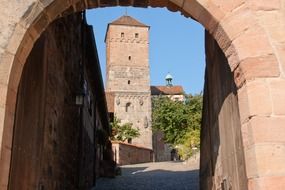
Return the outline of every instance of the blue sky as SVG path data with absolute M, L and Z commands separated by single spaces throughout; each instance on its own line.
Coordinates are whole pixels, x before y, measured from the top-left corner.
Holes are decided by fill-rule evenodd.
M 201 92 L 203 89 L 205 64 L 204 45 L 204 30 L 203 26 L 191 19 L 187 19 L 178 12 L 174 13 L 162 8 L 150 8 L 146 9 L 140 8 L 127 8 L 127 13 L 128 15 L 133 17 L 143 23 L 150 26 L 150 47 L 149 52 L 151 85 L 165 85 L 165 76 L 169 71 L 173 77 L 173 85 L 182 85 L 186 93 L 191 93 L 193 94 Z M 106 61 L 105 56 L 105 45 L 104 40 L 107 24 L 115 20 L 126 13 L 126 7 L 117 7 L 113 8 L 99 8 L 86 11 L 88 24 L 93 25 L 102 72 L 104 80 L 105 82 L 105 67 Z

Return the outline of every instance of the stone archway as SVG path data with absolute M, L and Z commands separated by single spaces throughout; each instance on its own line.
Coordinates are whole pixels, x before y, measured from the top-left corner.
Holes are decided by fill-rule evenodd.
M 279 89 L 285 86 L 284 77 L 285 62 L 282 54 L 285 48 L 284 39 L 279 39 L 282 35 L 270 30 L 270 23 L 276 18 L 282 24 L 282 5 L 284 10 L 284 3 L 277 0 L 271 3 L 250 2 L 243 0 L 225 1 L 215 0 L 146 0 L 142 1 L 136 0 L 132 1 L 126 0 L 113 1 L 101 0 L 96 1 L 90 0 L 37 0 L 32 0 L 20 2 L 16 2 L 5 0 L 5 7 L 0 8 L 2 13 L 0 19 L 1 23 L 0 48 L 0 85 L 1 91 L 0 98 L 0 149 L 1 153 L 0 170 L 0 189 L 6 189 L 8 183 L 15 107 L 18 86 L 24 64 L 35 42 L 48 25 L 55 19 L 64 15 L 90 8 L 116 6 L 120 5 L 124 6 L 147 7 L 166 7 L 171 11 L 180 11 L 184 16 L 193 18 L 202 24 L 213 36 L 228 59 L 229 65 L 234 75 L 235 82 L 238 89 L 239 108 L 241 117 L 242 130 L 247 174 L 250 189 L 266 189 L 266 185 L 273 183 L 277 180 L 279 185 L 273 184 L 269 189 L 277 189 L 285 184 L 284 167 L 284 152 L 280 151 L 280 147 L 284 150 L 284 137 L 280 133 L 285 122 L 284 118 L 285 113 L 284 98 L 285 92 Z M 269 157 L 262 151 L 268 151 L 274 153 L 275 157 Z M 275 26 L 277 32 L 282 33 L 284 26 Z M 275 11 L 276 15 L 270 15 L 265 12 L 260 13 L 260 11 Z M 274 130 L 263 133 L 271 125 Z M 273 163 L 265 165 L 264 161 Z M 257 127 L 262 125 L 262 129 Z M 270 148 L 274 144 L 273 150 Z

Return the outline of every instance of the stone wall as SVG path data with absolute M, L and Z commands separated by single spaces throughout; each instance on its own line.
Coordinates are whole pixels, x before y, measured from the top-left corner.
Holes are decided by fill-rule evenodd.
M 157 132 L 153 132 L 153 145 L 154 157 L 154 161 L 158 162 L 165 161 L 171 161 L 172 157 L 171 156 L 171 152 L 173 148 L 172 148 L 170 144 L 166 144 L 163 138 L 164 136 L 163 132 L 161 131 L 155 131 Z
M 148 162 L 152 162 L 153 160 L 153 153 L 152 149 L 144 148 L 146 147 L 137 146 L 130 144 L 121 142 L 117 142 L 113 141 L 112 143 L 112 147 L 114 155 L 114 160 L 115 160 L 117 164 L 122 165 L 134 164 Z
M 282 189 L 285 185 L 285 153 L 284 149 L 285 97 L 284 83 L 285 69 L 285 52 L 284 33 L 285 23 L 284 16 L 285 0 L 274 0 L 270 1 L 262 0 L 230 0 L 226 1 L 216 0 L 207 1 L 203 0 L 138 0 L 134 1 L 78 0 L 74 1 L 52 0 L 29 0 L 21 1 L 1 0 L 0 33 L 0 87 L 1 91 L 0 104 L 0 189 L 7 189 L 10 167 L 11 153 L 16 100 L 19 83 L 26 60 L 37 39 L 54 20 L 65 15 L 93 8 L 117 6 L 152 7 L 164 7 L 171 11 L 180 11 L 184 16 L 193 18 L 205 27 L 214 37 L 226 56 L 229 66 L 234 74 L 234 78 L 237 89 L 245 157 L 248 185 L 251 190 Z
M 104 110 L 104 91 L 100 71 L 96 47 L 91 45 L 93 38 L 86 31 L 86 25 L 80 13 L 59 19 L 51 24 L 36 43 L 29 57 L 25 66 L 19 88 L 12 154 L 11 171 L 9 185 L 9 189 L 52 189 L 56 190 L 67 189 L 88 189 L 95 185 L 96 176 L 99 176 L 100 161 L 104 159 L 103 154 L 106 149 L 104 135 L 108 136 L 108 124 L 107 115 L 106 104 Z M 84 95 L 83 104 L 76 102 L 76 96 Z M 98 129 L 102 131 L 98 137 L 94 136 Z M 102 102 L 97 104 L 96 99 Z M 96 80 L 96 86 L 94 86 L 94 80 Z
M 247 189 L 247 179 L 246 174 L 242 140 L 240 119 L 238 106 L 237 89 L 233 79 L 233 74 L 229 67 L 225 56 L 212 36 L 206 31 L 206 66 L 202 122 L 201 135 L 201 149 L 200 172 L 200 188 L 204 190 L 224 189 L 245 190 Z

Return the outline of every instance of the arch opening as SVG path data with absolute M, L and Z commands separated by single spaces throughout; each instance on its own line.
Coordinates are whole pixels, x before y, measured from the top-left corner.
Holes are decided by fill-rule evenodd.
M 9 150 L 2 147 L 6 146 L 11 147 L 13 128 L 16 100 L 20 78 L 25 61 L 37 39 L 51 22 L 57 17 L 74 12 L 80 11 L 87 8 L 94 8 L 98 6 L 113 6 L 118 5 L 115 3 L 102 1 L 98 4 L 93 1 L 86 3 L 79 1 L 72 4 L 69 2 L 65 4 L 60 1 L 54 1 L 47 6 L 41 4 L 44 8 L 37 18 L 33 18 L 27 17 L 23 18 L 22 22 L 30 22 L 31 25 L 20 34 L 23 36 L 23 41 L 13 50 L 17 53 L 12 59 L 12 71 L 9 78 L 9 85 L 7 91 L 8 94 L 12 94 L 12 96 L 7 96 L 6 102 L 7 109 L 5 109 L 5 117 L 3 129 L 4 132 L 2 137 L 1 156 L 6 155 L 8 159 L 4 162 L 0 162 L 2 167 L 2 164 L 9 165 L 10 159 L 9 154 Z M 166 7 L 172 11 L 179 11 L 186 16 L 190 16 L 205 26 L 205 27 L 214 37 L 229 61 L 228 65 L 229 65 L 231 71 L 236 70 L 239 59 L 230 59 L 238 54 L 238 51 L 231 45 L 233 40 L 229 34 L 225 32 L 223 27 L 220 24 L 223 19 L 225 14 L 214 5 L 204 6 L 200 1 L 192 1 L 192 3 L 187 1 L 182 5 L 178 2 L 167 2 L 167 1 L 158 3 L 155 1 L 140 3 L 135 1 L 134 4 L 128 3 L 125 4 L 120 1 L 120 5 L 126 5 L 146 7 L 148 5 L 156 7 L 157 6 Z M 7 173 L 1 173 L 1 179 L 6 179 L 1 185 L 4 186 L 7 184 Z M 245 79 L 241 78 L 241 82 L 236 80 L 235 82 L 239 88 L 243 84 Z M 39 5 L 33 5 L 32 9 Z M 23 24 L 19 24 L 20 30 Z M 194 6 L 195 9 L 189 7 Z

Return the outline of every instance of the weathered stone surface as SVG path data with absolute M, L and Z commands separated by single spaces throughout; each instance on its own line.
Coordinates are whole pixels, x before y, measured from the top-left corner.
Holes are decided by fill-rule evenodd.
M 244 76 L 246 80 L 251 80 L 255 78 L 265 78 L 276 77 L 280 76 L 280 74 L 278 62 L 275 56 L 273 55 L 267 55 L 265 56 L 257 57 L 253 57 L 247 58 L 241 61 L 241 62 L 239 65 L 239 67 Z
M 284 79 L 280 79 L 274 80 L 274 79 L 269 82 L 271 95 L 272 98 L 273 110 L 274 115 L 284 116 L 285 114 L 285 81 Z
M 273 0 L 269 1 L 265 0 L 251 0 L 253 1 L 249 1 L 248 3 L 251 8 L 252 9 L 258 11 L 262 10 L 265 11 L 271 11 L 281 9 L 281 0 Z
M 277 55 L 279 58 L 279 63 L 281 67 L 282 71 L 282 74 L 284 78 L 285 76 L 285 43 L 281 44 L 276 46 L 276 47 L 278 55 Z
M 261 177 L 249 179 L 249 189 L 252 190 L 263 190 L 274 189 L 279 190 L 284 189 L 285 185 L 285 178 L 282 174 L 282 176 L 273 176 Z
M 280 95 L 285 95 L 282 91 L 283 86 L 282 82 L 270 82 L 269 87 L 265 85 L 259 85 L 251 90 L 244 86 L 251 82 L 247 79 L 252 79 L 257 76 L 266 78 L 275 77 L 279 74 L 276 67 L 275 57 L 278 61 L 279 67 L 283 69 L 280 71 L 280 77 L 285 77 L 284 28 L 284 2 L 280 0 L 254 0 L 250 1 L 234 0 L 222 1 L 224 0 L 214 0 L 210 1 L 202 0 L 170 0 L 181 8 L 181 12 L 186 15 L 194 18 L 212 32 L 217 31 L 215 37 L 228 59 L 232 71 L 235 71 L 235 79 L 236 83 L 241 89 L 239 92 L 239 102 L 242 121 L 246 121 L 253 116 L 269 116 L 276 114 L 280 117 L 284 115 L 283 104 L 284 99 Z M 1 0 L 0 33 L 0 83 L 6 84 L 8 80 L 16 82 L 11 82 L 11 89 L 16 89 L 22 68 L 30 51 L 36 40 L 50 22 L 56 18 L 72 5 L 77 10 L 86 9 L 85 4 L 78 1 L 56 0 L 27 0 L 23 1 L 9 0 Z M 254 175 L 249 181 L 250 188 L 255 190 L 266 189 L 283 189 L 285 180 L 281 177 L 262 177 L 257 179 Z M 138 6 L 166 7 L 169 1 L 161 0 L 146 1 L 141 5 L 137 3 Z M 15 30 L 21 19 L 26 22 L 26 28 L 30 24 L 34 23 L 35 27 L 28 30 L 27 32 Z M 120 1 L 105 1 L 104 6 L 112 6 L 118 3 L 125 6 L 132 5 L 133 1 L 122 0 Z M 1 146 L 4 124 L 5 110 L 3 107 L 0 117 L 3 121 L 0 127 L 0 145 Z M 251 57 L 265 57 L 273 55 L 273 59 L 261 60 L 257 62 L 262 64 L 253 63 Z M 19 73 L 9 79 L 11 68 Z M 7 183 L 2 183 L 0 188 L 5 190 Z M 255 160 L 253 159 L 248 161 L 249 165 L 254 165 Z M 242 7 L 252 10 L 243 12 Z M 94 5 L 87 2 L 87 6 L 94 7 Z M 42 8 L 48 16 L 43 16 Z M 8 45 L 10 54 L 6 55 Z M 261 155 L 256 155 L 253 151 L 253 157 L 258 157 Z M 13 59 L 16 65 L 10 65 Z M 237 66 L 243 63 L 243 69 Z M 16 59 L 11 56 L 16 52 Z M 271 94 L 273 100 L 268 100 Z M 279 168 L 272 168 L 272 175 L 274 170 Z M 23 45 L 18 45 L 21 40 Z M 222 21 L 224 17 L 227 23 Z M 268 88 L 270 88 L 270 92 L 268 95 Z M 258 93 L 263 95 L 257 95 L 253 93 Z M 75 1 L 79 4 L 74 5 Z M 1 148 L 1 157 L 3 152 Z M 1 179 L 7 179 L 7 176 Z M 230 48 L 229 52 L 225 51 Z M 208 178 L 210 182 L 212 178 Z
M 112 147 L 114 154 L 114 160 L 120 165 L 137 164 L 139 163 L 152 162 L 153 158 L 153 153 L 152 149 L 148 149 L 141 146 L 136 146 L 131 144 L 119 142 L 114 142 L 116 141 L 112 142 Z
M 284 143 L 285 141 L 284 137 L 285 131 L 285 127 L 284 125 L 285 121 L 285 117 L 253 117 L 250 121 L 248 126 L 249 142 L 248 140 L 249 145 L 253 145 L 257 143 Z
M 270 96 L 270 90 L 268 86 L 266 85 L 266 81 L 262 79 L 258 80 L 256 80 L 249 82 L 240 89 L 239 88 L 238 94 L 240 111 L 241 119 L 242 123 L 248 120 L 250 117 L 258 115 L 259 116 L 270 116 L 272 112 L 272 104 Z
M 254 25 L 255 26 L 252 26 L 241 35 L 236 38 L 233 42 L 235 48 L 238 53 L 238 56 L 240 60 L 242 60 L 249 57 L 255 57 L 262 56 L 270 54 L 274 54 L 273 51 L 272 47 L 269 41 L 268 37 L 262 28 L 258 26 Z
M 132 143 L 152 149 L 152 132 L 150 123 L 151 119 L 151 104 L 149 64 L 149 27 L 143 24 L 139 24 L 127 16 L 123 16 L 122 19 L 129 21 L 123 25 L 116 25 L 114 20 L 114 24 L 110 23 L 107 30 L 106 45 L 107 52 L 106 56 L 107 58 L 106 66 L 107 70 L 106 83 L 106 91 L 109 92 L 114 93 L 115 97 L 114 104 L 114 114 L 124 123 L 129 122 L 133 124 L 133 127 L 139 129 L 140 133 L 140 137 L 132 139 Z

